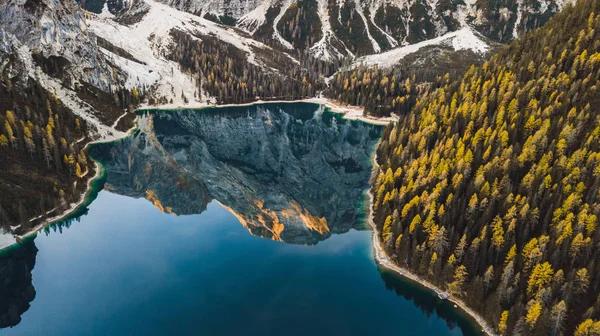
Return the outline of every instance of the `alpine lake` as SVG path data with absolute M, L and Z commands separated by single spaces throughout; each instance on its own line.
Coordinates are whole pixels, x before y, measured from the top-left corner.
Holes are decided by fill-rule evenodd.
M 127 138 L 90 146 L 90 154 L 102 169 L 83 205 L 62 221 L 54 223 L 23 244 L 0 252 L 0 335 L 481 335 L 476 325 L 464 314 L 426 289 L 378 266 L 373 258 L 372 234 L 366 222 L 368 189 L 372 171 L 371 157 L 383 127 L 347 120 L 313 103 L 275 103 L 258 105 L 171 111 L 138 111 L 137 129 Z

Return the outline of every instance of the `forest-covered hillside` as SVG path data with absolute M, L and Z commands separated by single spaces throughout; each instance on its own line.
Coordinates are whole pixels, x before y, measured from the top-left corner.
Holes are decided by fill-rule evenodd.
M 26 232 L 37 223 L 29 221 L 35 217 L 54 216 L 69 208 L 69 204 L 79 200 L 81 193 L 85 191 L 87 179 L 94 175 L 94 166 L 84 149 L 85 144 L 89 141 L 86 137 L 88 129 L 86 122 L 78 118 L 53 95 L 31 79 L 27 84 L 27 89 L 12 82 L 4 73 L 0 73 L 0 158 L 0 170 L 2 174 L 0 180 L 0 233 L 8 230 L 9 226 L 17 226 L 14 232 Z
M 197 77 L 197 98 L 203 90 L 216 100 L 217 104 L 238 103 L 246 103 L 260 99 L 265 100 L 291 100 L 312 97 L 325 86 L 321 76 L 323 62 L 310 58 L 296 64 L 289 56 L 269 50 L 254 50 L 263 54 L 263 59 L 271 61 L 269 65 L 274 70 L 268 71 L 246 60 L 248 56 L 231 44 L 220 40 L 216 37 L 206 35 L 192 36 L 177 30 L 172 30 L 170 35 L 177 43 L 168 58 L 179 63 L 182 70 Z M 150 103 L 161 103 L 161 98 Z M 185 102 L 192 97 L 183 97 Z M 162 103 L 167 103 L 164 97 Z
M 553 18 L 543 27 L 510 44 L 480 67 L 473 67 L 458 81 L 443 85 L 417 102 L 414 111 L 386 129 L 377 153 L 380 170 L 373 187 L 375 214 L 385 248 L 398 264 L 411 270 L 444 288 L 476 310 L 501 334 L 554 335 L 600 335 L 600 230 L 597 226 L 600 213 L 600 92 L 600 0 L 580 0 Z

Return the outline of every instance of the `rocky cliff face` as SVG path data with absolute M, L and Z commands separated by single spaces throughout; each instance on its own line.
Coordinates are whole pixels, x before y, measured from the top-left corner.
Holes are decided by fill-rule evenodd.
M 479 36 L 498 42 L 507 42 L 527 31 L 540 26 L 572 0 L 426 0 L 247 0 L 158 0 L 172 7 L 224 25 L 234 26 L 254 38 L 286 51 L 302 50 L 319 59 L 333 61 L 349 57 L 368 55 L 429 40 L 469 27 Z M 105 4 L 114 15 L 139 5 L 140 0 L 124 2 L 101 0 L 85 1 L 86 8 L 100 14 Z
M 166 112 L 143 116 L 139 122 L 140 132 L 122 142 L 94 147 L 93 154 L 106 164 L 107 174 L 106 188 L 114 192 L 135 197 L 145 197 L 163 211 L 178 214 L 201 213 L 213 198 L 230 210 L 252 234 L 292 243 L 314 244 L 334 233 L 344 232 L 360 224 L 363 215 L 360 205 L 371 171 L 369 157 L 380 130 L 372 126 L 344 121 L 328 113 L 323 113 L 317 105 L 306 104 L 265 105 L 204 111 Z
M 561 9 L 568 0 L 504 0 L 500 1 L 472 0 L 404 0 L 400 1 L 366 0 L 252 0 L 248 1 L 198 0 L 161 0 L 173 7 L 243 29 L 257 37 L 270 39 L 288 49 L 295 48 L 307 49 L 322 57 L 335 57 L 339 54 L 365 55 L 434 38 L 469 25 L 485 36 L 500 42 L 509 41 L 523 32 L 542 25 L 548 18 Z
M 96 36 L 89 30 L 85 13 L 74 0 L 0 0 L 0 80 L 8 81 L 24 94 L 31 89 L 31 80 L 53 95 L 64 105 L 90 126 L 90 138 L 94 139 L 115 137 L 121 133 L 114 130 L 113 123 L 125 113 L 124 106 L 126 72 L 110 64 L 96 41 Z
M 83 13 L 75 1 L 41 0 L 0 0 L 0 15 L 3 19 L 0 28 L 0 35 L 5 35 L 0 41 L 3 49 L 9 48 L 9 41 L 13 48 L 26 47 L 34 56 L 33 60 L 39 65 L 52 62 L 61 74 L 71 77 L 69 82 L 85 82 L 104 91 L 109 91 L 111 85 L 115 84 L 112 72 L 99 51 L 94 37 L 89 35 L 86 22 Z

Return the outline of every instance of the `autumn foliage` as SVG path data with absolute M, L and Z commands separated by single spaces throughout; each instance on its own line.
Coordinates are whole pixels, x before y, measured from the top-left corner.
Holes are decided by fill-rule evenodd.
M 472 67 L 461 80 L 445 85 L 418 101 L 413 112 L 387 128 L 378 149 L 379 173 L 373 186 L 375 216 L 380 226 L 385 247 L 397 263 L 414 271 L 466 301 L 502 334 L 559 335 L 599 335 L 600 305 L 600 262 L 598 219 L 600 215 L 600 50 L 600 0 L 581 0 L 574 6 L 568 6 L 545 26 L 512 43 L 480 67 Z

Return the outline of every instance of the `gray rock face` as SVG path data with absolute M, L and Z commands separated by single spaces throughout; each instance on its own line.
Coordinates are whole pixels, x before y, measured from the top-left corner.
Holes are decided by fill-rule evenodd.
M 27 67 L 23 60 L 18 57 L 18 51 L 14 43 L 19 43 L 14 36 L 8 34 L 7 32 L 0 28 L 0 74 L 5 74 L 11 81 L 11 82 L 20 84 L 27 81 Z
M 62 64 L 66 66 L 70 75 L 75 82 L 83 81 L 104 91 L 110 91 L 110 87 L 114 82 L 111 69 L 106 63 L 96 44 L 95 38 L 89 35 L 83 12 L 73 0 L 0 0 L 0 16 L 2 20 L 0 24 L 0 35 L 11 35 L 21 45 L 27 46 L 30 52 L 39 54 L 46 59 L 54 58 L 61 60 Z M 8 37 L 0 38 L 0 44 L 7 45 Z
M 142 116 L 138 124 L 140 131 L 122 142 L 93 147 L 93 155 L 104 162 L 107 172 L 106 188 L 117 193 L 134 197 L 146 197 L 163 211 L 178 214 L 201 213 L 213 198 L 230 210 L 252 234 L 292 243 L 313 244 L 328 237 L 333 233 L 345 232 L 362 224 L 363 213 L 361 205 L 371 172 L 370 156 L 381 129 L 361 123 L 344 121 L 312 104 L 269 104 L 257 106 L 182 112 L 158 112 Z
M 198 14 L 207 13 L 230 16 L 235 18 L 239 18 L 257 8 L 263 1 L 259 0 L 242 0 L 220 1 L 207 1 L 185 0 L 169 0 L 164 2 L 180 10 Z
M 248 30 L 255 35 L 267 30 L 279 31 L 285 37 L 285 30 L 295 13 L 295 8 L 300 7 L 303 12 L 300 21 L 306 21 L 312 28 L 304 27 L 300 24 L 302 34 L 314 35 L 314 45 L 318 44 L 323 31 L 314 27 L 330 27 L 336 41 L 341 41 L 354 53 L 352 46 L 358 43 L 374 44 L 372 52 L 377 52 L 377 47 L 386 50 L 403 43 L 414 43 L 437 37 L 468 24 L 475 28 L 480 33 L 498 42 L 507 42 L 524 32 L 543 24 L 571 0 L 542 0 L 478 1 L 473 0 L 457 1 L 435 1 L 417 0 L 395 1 L 373 0 L 303 0 L 299 1 L 283 0 L 252 0 L 246 1 L 232 0 L 159 0 L 178 9 L 192 13 L 221 19 L 222 23 L 234 22 L 239 28 Z M 289 16 L 284 15 L 283 12 L 289 12 Z

